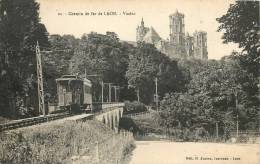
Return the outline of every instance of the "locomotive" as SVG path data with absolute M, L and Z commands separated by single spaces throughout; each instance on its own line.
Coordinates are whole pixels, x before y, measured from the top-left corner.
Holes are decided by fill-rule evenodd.
M 92 108 L 92 86 L 91 81 L 85 78 L 82 79 L 75 75 L 65 75 L 60 78 L 56 79 L 57 87 L 57 93 L 58 101 L 57 105 L 53 106 L 49 105 L 49 113 L 54 113 L 62 111 L 68 111 L 74 113 L 78 113 L 83 111 L 90 112 Z

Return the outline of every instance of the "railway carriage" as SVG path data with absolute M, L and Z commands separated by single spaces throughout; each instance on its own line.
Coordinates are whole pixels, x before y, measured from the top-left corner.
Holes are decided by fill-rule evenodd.
M 79 112 L 83 110 L 85 110 L 90 111 L 92 107 L 92 86 L 91 82 L 87 79 L 86 78 L 82 79 L 74 75 L 65 75 L 60 78 L 56 79 L 57 87 L 58 103 L 58 107 L 62 110 L 68 110 L 72 112 Z

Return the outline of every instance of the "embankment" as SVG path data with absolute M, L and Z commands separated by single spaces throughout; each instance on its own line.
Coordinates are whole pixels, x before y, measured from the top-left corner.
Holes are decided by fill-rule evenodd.
M 28 164 L 33 164 L 37 163 L 41 164 L 72 163 L 72 162 L 81 163 L 80 161 L 83 161 L 82 157 L 84 157 L 84 162 L 91 163 L 114 163 L 118 162 L 122 163 L 134 147 L 134 142 L 132 136 L 128 133 L 122 133 L 117 134 L 100 122 L 96 120 L 89 120 L 85 122 L 60 122 L 48 123 L 10 131 L 0 133 L 0 163 L 3 164 L 11 163 Z

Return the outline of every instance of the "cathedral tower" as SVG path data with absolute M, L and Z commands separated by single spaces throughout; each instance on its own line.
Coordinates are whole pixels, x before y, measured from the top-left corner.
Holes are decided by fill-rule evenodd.
M 170 15 L 169 17 L 170 21 L 170 41 L 172 44 L 179 45 L 183 47 L 185 46 L 185 29 L 184 18 L 184 14 L 180 13 L 176 10 L 176 12 L 175 13 Z
M 142 19 L 139 25 L 137 26 L 136 31 L 136 41 L 139 42 L 143 42 L 153 44 L 158 50 L 172 58 L 191 58 L 204 59 L 208 59 L 207 42 L 207 33 L 204 31 L 195 31 L 192 36 L 187 33 L 185 36 L 185 29 L 184 14 L 181 13 L 176 10 L 176 12 L 170 15 L 169 14 L 170 26 L 169 25 L 170 29 L 169 39 L 165 40 L 159 36 L 159 35 L 153 27 L 147 28 L 149 27 L 145 27 L 145 24 L 143 18 Z
M 207 33 L 203 31 L 195 31 L 194 34 L 194 56 L 195 58 L 204 59 L 208 59 L 207 44 Z

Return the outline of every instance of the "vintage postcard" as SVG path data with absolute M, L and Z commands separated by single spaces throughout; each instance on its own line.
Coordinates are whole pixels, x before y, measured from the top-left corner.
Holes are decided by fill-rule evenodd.
M 0 164 L 58 164 L 62 163 L 83 164 L 260 164 L 260 57 L 260 15 L 259 11 L 260 2 L 256 0 L 106 0 L 0 0 Z

